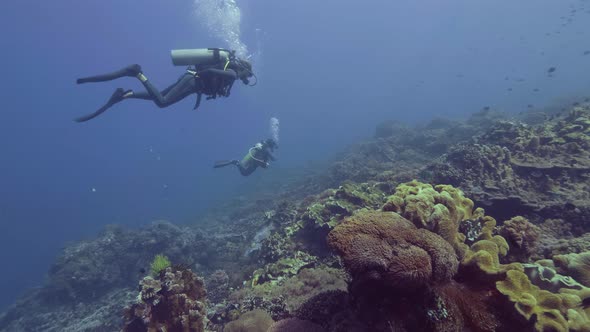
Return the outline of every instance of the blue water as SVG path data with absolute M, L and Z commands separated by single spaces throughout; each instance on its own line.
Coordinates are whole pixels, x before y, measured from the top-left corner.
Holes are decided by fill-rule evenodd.
M 6 0 L 0 3 L 0 82 L 0 256 L 3 271 L 0 275 L 0 306 L 11 303 L 24 290 L 41 284 L 50 263 L 67 242 L 92 237 L 106 224 L 142 225 L 159 218 L 181 223 L 198 221 L 199 213 L 243 190 L 266 174 L 323 160 L 352 143 L 371 136 L 375 125 L 384 118 L 413 124 L 436 116 L 458 118 L 488 106 L 508 112 L 524 111 L 529 103 L 539 107 L 590 94 L 590 57 L 582 54 L 590 48 L 590 7 L 586 1 L 552 0 L 486 1 L 458 0 L 436 1 L 237 0 L 242 16 L 240 38 L 253 54 L 263 49 L 258 61 L 259 85 L 252 88 L 236 84 L 230 98 L 204 102 L 198 112 L 193 110 L 194 96 L 163 110 L 146 101 L 125 101 L 93 121 L 77 125 L 71 119 L 97 109 L 117 87 L 140 89 L 140 84 L 132 79 L 76 86 L 76 77 L 108 72 L 132 63 L 141 63 L 147 76 L 161 89 L 176 80 L 184 68 L 171 66 L 169 49 L 227 46 L 198 20 L 193 11 L 193 1 L 121 0 L 79 1 Z M 281 120 L 280 160 L 271 169 L 243 179 L 234 169 L 211 169 L 214 160 L 241 157 L 253 143 L 268 136 L 268 120 L 274 115 Z M 571 24 L 562 26 L 572 10 L 585 7 L 574 12 Z M 552 78 L 546 73 L 549 67 L 558 68 Z

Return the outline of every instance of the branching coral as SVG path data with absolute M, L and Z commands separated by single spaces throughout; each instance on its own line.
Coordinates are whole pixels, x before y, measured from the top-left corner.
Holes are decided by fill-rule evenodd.
M 191 271 L 181 267 L 169 267 L 159 273 L 157 279 L 147 276 L 140 283 L 141 290 L 138 298 L 138 302 L 126 309 L 125 316 L 126 321 L 123 330 L 129 332 L 152 331 L 204 331 L 204 324 L 206 319 L 205 304 L 206 293 L 203 280 Z
M 229 277 L 224 270 L 217 270 L 206 279 L 206 283 L 208 295 L 208 298 L 211 303 L 220 303 L 228 297 L 229 293 Z

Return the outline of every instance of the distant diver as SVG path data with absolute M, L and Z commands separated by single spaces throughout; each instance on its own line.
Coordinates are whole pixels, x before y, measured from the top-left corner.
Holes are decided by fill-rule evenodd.
M 173 84 L 160 92 L 157 88 L 155 88 L 143 73 L 140 65 L 134 64 L 112 73 L 76 79 L 78 84 L 109 81 L 124 77 L 134 77 L 140 80 L 147 92 L 141 91 L 139 92 L 117 88 L 106 104 L 95 112 L 78 118 L 74 121 L 84 122 L 94 118 L 106 111 L 112 106 L 126 99 L 138 99 L 151 100 L 160 108 L 168 107 L 194 93 L 198 95 L 194 109 L 198 109 L 203 94 L 207 96 L 207 100 L 219 97 L 228 97 L 234 82 L 239 79 L 246 85 L 254 86 L 249 79 L 254 76 L 251 63 L 236 56 L 234 51 L 216 48 L 203 49 L 171 50 L 173 65 L 188 65 L 186 72 Z
M 267 139 L 258 143 L 250 149 L 246 155 L 241 161 L 235 160 L 231 160 L 217 161 L 214 166 L 214 168 L 219 168 L 231 165 L 236 165 L 242 176 L 247 176 L 251 174 L 259 167 L 266 168 L 270 165 L 270 161 L 275 161 L 276 159 L 272 154 L 278 146 L 274 139 Z

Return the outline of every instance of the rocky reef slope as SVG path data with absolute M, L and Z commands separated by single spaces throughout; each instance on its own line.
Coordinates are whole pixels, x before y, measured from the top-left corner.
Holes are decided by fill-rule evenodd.
M 0 331 L 120 331 L 141 331 L 151 327 L 197 331 L 510 331 L 516 328 L 526 331 L 590 331 L 590 108 L 578 106 L 552 117 L 527 114 L 518 120 L 484 110 L 463 122 L 440 119 L 411 129 L 391 122 L 378 125 L 374 139 L 349 148 L 325 171 L 304 175 L 275 191 L 246 199 L 232 200 L 194 225 L 181 227 L 162 221 L 139 230 L 110 227 L 95 239 L 66 248 L 50 269 L 46 285 L 31 291 L 0 316 Z M 146 276 L 150 263 L 157 254 L 166 255 L 175 265 L 157 276 Z

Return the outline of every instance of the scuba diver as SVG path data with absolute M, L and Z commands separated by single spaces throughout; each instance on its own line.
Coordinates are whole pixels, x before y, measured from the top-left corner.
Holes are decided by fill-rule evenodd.
M 256 144 L 254 147 L 250 148 L 246 156 L 241 161 L 235 160 L 230 160 L 218 161 L 215 163 L 214 168 L 219 168 L 231 165 L 236 165 L 243 176 L 247 176 L 251 174 L 259 167 L 266 168 L 270 165 L 270 161 L 274 161 L 276 160 L 272 153 L 278 146 L 274 139 L 267 139 Z
M 106 111 L 112 106 L 126 99 L 138 99 L 151 100 L 160 108 L 168 107 L 194 93 L 198 94 L 194 109 L 198 109 L 203 94 L 207 96 L 207 100 L 219 97 L 228 97 L 234 82 L 239 79 L 246 85 L 252 86 L 257 83 L 251 84 L 249 79 L 254 76 L 251 63 L 236 56 L 234 51 L 216 48 L 202 49 L 171 50 L 173 65 L 188 65 L 187 71 L 175 83 L 160 92 L 148 79 L 143 73 L 140 65 L 134 64 L 117 71 L 111 73 L 77 79 L 77 84 L 81 84 L 93 82 L 101 82 L 113 80 L 123 77 L 135 77 L 141 82 L 147 91 L 136 91 L 117 88 L 106 104 L 93 113 L 77 118 L 75 122 L 84 122 L 94 118 Z

